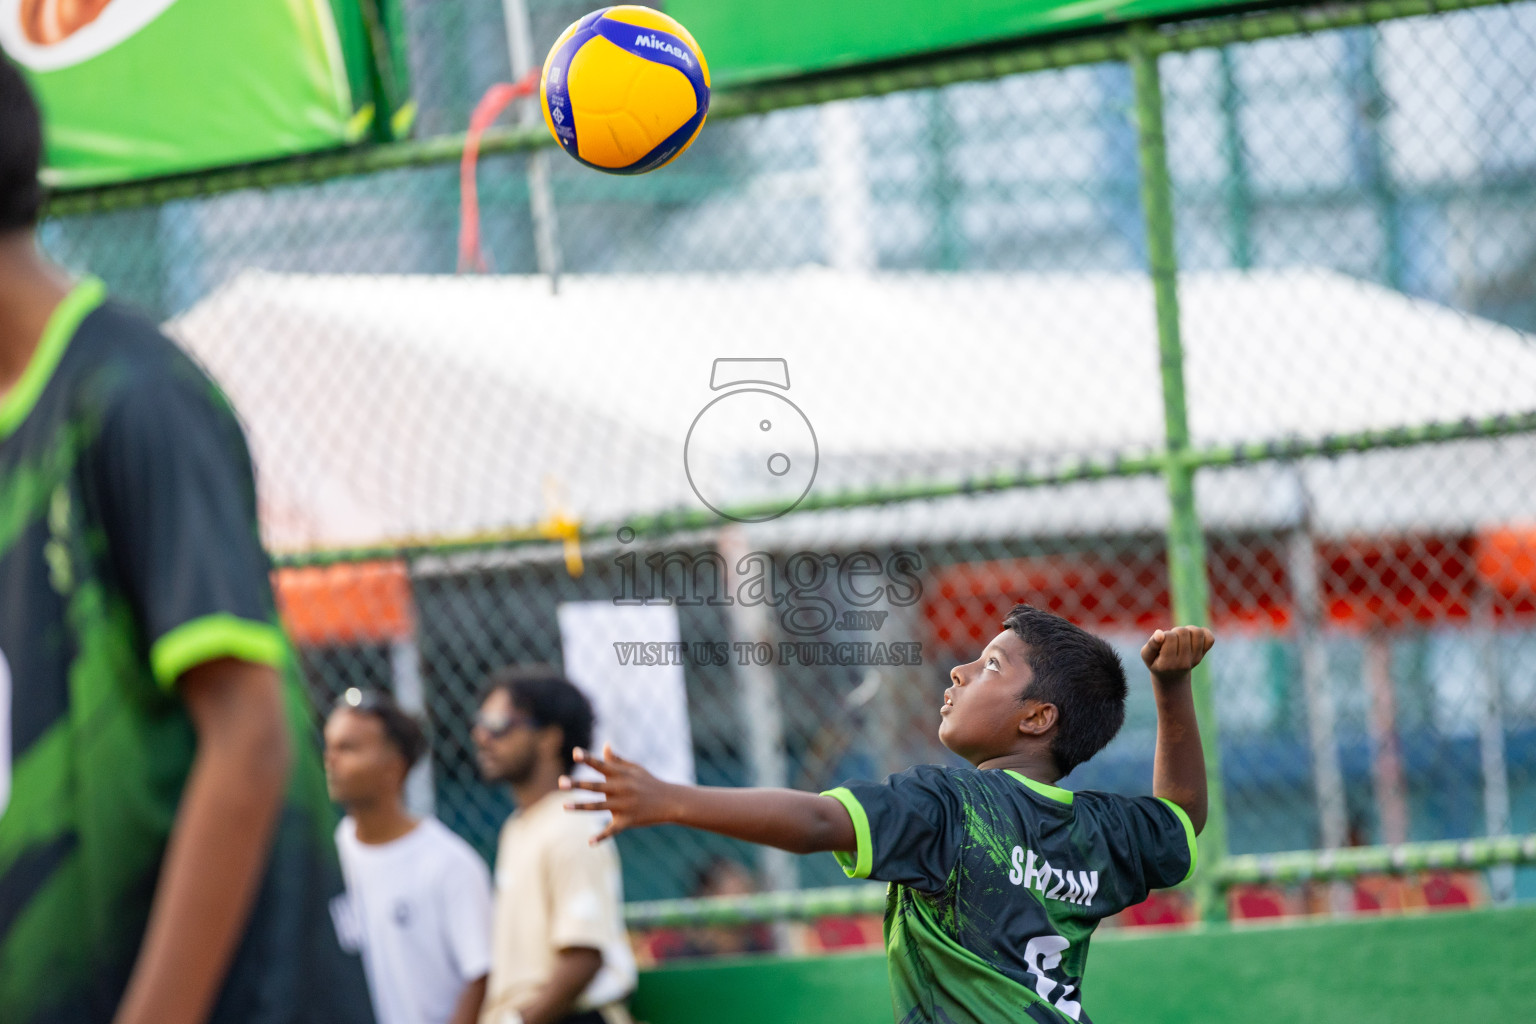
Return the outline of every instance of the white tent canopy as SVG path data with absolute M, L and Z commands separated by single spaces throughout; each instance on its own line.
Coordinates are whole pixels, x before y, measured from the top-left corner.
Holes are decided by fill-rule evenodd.
M 692 423 L 712 399 L 711 366 L 718 357 L 786 359 L 792 400 L 814 429 L 819 456 L 815 493 L 855 483 L 950 479 L 988 468 L 1046 464 L 1065 455 L 1147 451 L 1162 444 L 1162 400 L 1151 286 L 1144 275 L 858 274 L 809 269 L 750 275 L 565 276 L 557 296 L 544 278 L 243 275 L 174 320 L 170 330 L 222 383 L 247 423 L 261 475 L 267 540 L 277 549 L 340 546 L 422 537 L 453 537 L 540 521 L 556 507 L 589 522 L 702 503 L 691 491 L 682 453 Z M 1185 274 L 1180 288 L 1190 423 L 1196 444 L 1286 439 L 1536 410 L 1536 344 L 1520 332 L 1326 271 Z M 1321 529 L 1458 528 L 1527 517 L 1536 449 L 1522 438 L 1374 453 L 1310 465 L 1305 476 Z M 763 528 L 778 536 L 982 534 L 1155 528 L 1166 513 L 1160 482 L 1146 478 L 1000 495 L 930 506 L 919 516 L 899 509 L 791 517 Z M 1256 524 L 1286 518 L 1296 506 L 1295 478 L 1271 465 L 1203 476 L 1200 499 L 1215 522 Z M 751 459 L 724 499 L 746 501 L 773 491 Z M 709 449 L 717 461 L 738 455 L 725 440 Z

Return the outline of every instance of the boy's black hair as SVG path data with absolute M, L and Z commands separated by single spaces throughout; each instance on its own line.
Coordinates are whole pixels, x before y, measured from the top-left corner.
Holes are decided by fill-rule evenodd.
M 573 750 L 578 747 L 588 748 L 591 743 L 595 715 L 586 696 L 555 667 L 545 664 L 503 667 L 491 676 L 486 689 L 486 697 L 497 690 L 505 690 L 514 707 L 530 716 L 539 727 L 556 726 L 562 730 L 562 751 L 567 773 L 574 768 Z
M 423 728 L 417 719 L 402 709 L 391 695 L 384 691 L 367 690 L 354 692 L 350 691 L 337 701 L 335 709 L 373 717 L 381 723 L 386 741 L 401 755 L 409 770 L 426 753 L 428 744 Z
M 0 235 L 34 227 L 39 219 L 43 195 L 38 177 L 42 153 L 42 133 L 39 109 L 24 79 L 4 53 L 0 50 Z
M 1026 604 L 1016 605 L 1004 619 L 1003 626 L 1013 631 L 1026 646 L 1033 680 L 1019 700 L 1032 699 L 1057 707 L 1057 727 L 1050 749 L 1059 772 L 1064 776 L 1082 762 L 1088 760 L 1111 741 L 1123 725 L 1128 688 L 1124 668 L 1117 653 L 1107 642 L 1061 617 Z

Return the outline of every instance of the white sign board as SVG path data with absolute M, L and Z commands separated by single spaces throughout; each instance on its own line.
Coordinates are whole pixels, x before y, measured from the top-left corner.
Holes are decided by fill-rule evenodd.
M 563 603 L 558 610 L 565 674 L 591 700 L 596 716 L 593 748 L 600 752 L 604 742 L 610 743 L 617 754 L 638 763 L 662 780 L 691 784 L 696 782 L 683 667 L 679 664 L 638 664 L 643 660 L 677 661 L 620 656 L 637 644 L 677 645 L 680 641 L 679 623 L 674 606 L 619 606 L 607 601 Z

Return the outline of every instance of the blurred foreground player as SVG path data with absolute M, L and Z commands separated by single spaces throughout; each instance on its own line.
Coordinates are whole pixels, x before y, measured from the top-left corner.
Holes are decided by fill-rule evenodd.
M 624 926 L 621 870 L 615 843 L 592 843 L 602 822 L 565 814 L 557 781 L 574 768 L 573 750 L 590 743 L 594 715 L 584 694 L 551 667 L 532 666 L 504 669 L 493 676 L 472 730 L 484 779 L 509 784 L 518 808 L 502 828 L 495 865 L 496 898 L 492 972 L 482 1024 L 631 1024 L 624 1001 L 636 986 L 636 966 Z
M 482 858 L 463 840 L 434 817 L 415 818 L 403 803 L 408 773 L 428 749 L 422 727 L 386 693 L 350 689 L 331 713 L 325 725 L 325 772 L 332 799 L 344 806 L 348 814 L 337 826 L 336 841 L 347 883 L 348 928 L 356 928 L 355 944 L 344 930 L 342 942 L 361 948 L 378 1024 L 474 1024 L 479 1019 L 490 964 L 491 890 L 489 873 Z
M 16 70 L 0 55 L 0 861 L 0 1022 L 19 1024 L 372 1024 L 361 962 L 340 950 L 328 906 L 342 888 L 314 730 L 275 614 L 266 558 L 257 538 L 252 470 L 237 420 L 213 384 L 150 323 L 105 299 L 99 280 L 72 284 L 38 255 L 32 230 L 39 213 L 40 128 L 36 108 Z
M 604 800 L 571 807 L 612 812 L 613 820 L 598 839 L 641 824 L 678 823 L 800 853 L 832 851 L 849 876 L 888 881 L 885 928 L 895 1018 L 902 1024 L 997 1024 L 1028 1019 L 1038 1024 L 1086 1021 L 1081 992 L 1090 938 L 1099 921 L 1145 899 L 1150 889 L 1176 885 L 1191 875 L 1208 808 L 1206 779 L 1189 675 L 1215 641 L 1209 630 L 1190 627 L 1155 632 L 1140 653 L 1150 671 L 1158 718 L 1152 798 L 1063 790 L 1052 784 L 1107 745 L 1123 724 L 1127 686 L 1120 660 L 1109 645 L 1060 617 L 1020 604 L 974 662 L 953 668 L 940 712 L 939 739 L 974 767 L 919 766 L 889 777 L 885 783 L 854 782 L 819 795 L 790 790 L 695 787 L 664 783 L 605 749 L 603 757 L 577 754 L 607 777 L 600 783 L 562 779 L 561 786 L 603 792 Z

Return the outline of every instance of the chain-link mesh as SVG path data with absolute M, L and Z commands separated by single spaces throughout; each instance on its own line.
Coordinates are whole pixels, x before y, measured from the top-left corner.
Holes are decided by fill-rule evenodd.
M 478 171 L 488 275 L 458 276 L 458 168 L 434 166 L 49 221 L 45 247 L 155 313 L 227 388 L 251 435 L 282 598 L 321 706 L 349 685 L 419 692 L 434 733 L 430 790 L 437 814 L 489 855 L 509 799 L 480 781 L 468 728 L 488 672 L 508 662 L 567 662 L 562 607 L 602 605 L 675 613 L 675 627 L 627 640 L 680 643 L 687 722 L 647 725 L 647 705 L 608 694 L 609 728 L 673 730 L 700 783 L 825 786 L 947 756 L 934 737 L 948 667 L 976 653 L 1016 599 L 1056 610 L 1110 637 L 1134 671 L 1128 719 L 1119 738 L 1065 785 L 1148 790 L 1156 720 L 1136 649 L 1170 614 L 1163 408 L 1132 70 L 1110 62 L 717 121 L 676 165 L 637 179 L 606 178 L 556 154 L 488 157 Z M 1212 660 L 1230 848 L 1235 854 L 1536 832 L 1536 440 L 1524 432 L 1536 401 L 1536 4 L 1521 4 L 1164 56 L 1160 62 L 1175 199 L 1187 397 L 1218 647 Z M 498 0 L 418 0 L 407 4 L 420 133 L 462 131 L 478 93 L 510 73 Z M 791 484 L 817 468 L 803 508 L 768 522 L 720 527 L 705 510 L 785 500 L 784 479 L 762 474 L 757 398 L 745 400 L 729 443 L 691 450 L 690 431 L 711 401 L 714 359 L 783 358 L 787 391 L 815 438 L 784 441 Z M 620 837 L 629 899 L 697 893 L 719 857 L 752 865 L 762 886 L 817 886 L 842 879 L 831 858 L 786 859 L 686 830 L 654 829 Z M 1361 906 L 1510 897 L 1516 873 L 1493 872 L 1345 895 Z M 561 277 L 540 275 L 527 167 L 550 161 Z M 741 556 L 767 552 L 782 602 L 717 604 L 710 580 L 739 597 Z M 564 1 L 528 4 L 538 53 L 584 8 Z M 1307 909 L 1303 891 L 1251 889 L 1247 913 Z M 1425 424 L 1462 439 L 1419 444 Z

